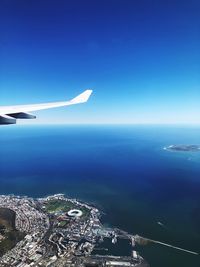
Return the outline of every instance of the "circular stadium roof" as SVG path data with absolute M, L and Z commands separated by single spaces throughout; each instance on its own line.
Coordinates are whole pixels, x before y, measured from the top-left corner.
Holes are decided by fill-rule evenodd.
M 73 210 L 68 211 L 67 215 L 68 213 L 68 216 L 73 217 L 81 217 L 83 213 L 81 210 L 75 209 L 71 209 Z

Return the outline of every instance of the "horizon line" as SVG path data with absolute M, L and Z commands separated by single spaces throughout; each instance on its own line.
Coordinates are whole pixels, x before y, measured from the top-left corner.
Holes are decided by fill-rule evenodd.
M 81 123 L 83 122 L 77 123 L 58 123 L 54 122 L 44 123 L 37 122 L 39 123 L 26 123 L 20 122 L 14 125 L 25 126 L 46 126 L 50 125 L 61 126 L 68 126 L 72 125 L 77 126 L 75 125 L 86 126 L 99 126 L 103 125 L 110 126 L 114 125 L 119 126 L 141 126 L 145 125 L 150 126 L 187 126 L 200 126 L 200 122 L 198 123 L 180 123 L 182 122 L 174 123 L 151 123 L 147 122 L 139 123 L 113 123 L 104 122 L 100 123 Z

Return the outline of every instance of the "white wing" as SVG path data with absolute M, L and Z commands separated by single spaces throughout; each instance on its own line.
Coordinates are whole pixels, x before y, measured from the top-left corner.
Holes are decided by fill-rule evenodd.
M 0 124 L 12 124 L 16 123 L 16 119 L 32 119 L 37 117 L 33 115 L 28 113 L 29 112 L 40 110 L 53 108 L 67 106 L 87 102 L 92 92 L 92 90 L 87 90 L 82 93 L 76 97 L 71 100 L 67 101 L 59 102 L 46 103 L 38 104 L 22 105 L 12 106 L 4 106 L 0 107 Z

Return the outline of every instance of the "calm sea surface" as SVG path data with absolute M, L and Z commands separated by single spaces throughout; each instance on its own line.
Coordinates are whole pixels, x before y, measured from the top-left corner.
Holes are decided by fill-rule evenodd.
M 0 127 L 0 194 L 11 194 L 26 195 L 35 197 L 58 193 L 65 193 L 69 196 L 96 203 L 106 214 L 103 219 L 106 224 L 121 228 L 127 231 L 165 242 L 194 251 L 200 252 L 200 152 L 171 152 L 163 150 L 163 147 L 172 144 L 200 144 L 200 128 L 191 127 L 149 126 L 44 126 L 18 126 Z M 142 256 L 154 267 L 200 267 L 200 257 L 156 245 L 150 245 L 138 248 Z M 157 222 L 162 222 L 164 226 L 160 226 Z

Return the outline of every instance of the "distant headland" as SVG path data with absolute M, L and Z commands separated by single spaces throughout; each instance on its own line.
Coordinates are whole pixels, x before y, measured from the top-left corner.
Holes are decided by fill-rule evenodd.
M 165 150 L 180 152 L 200 152 L 200 145 L 169 145 L 171 146 L 164 147 L 164 151 Z

